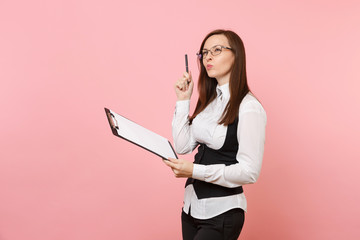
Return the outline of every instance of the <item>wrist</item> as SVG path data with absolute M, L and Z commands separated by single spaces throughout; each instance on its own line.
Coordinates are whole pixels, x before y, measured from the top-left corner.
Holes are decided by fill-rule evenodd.
M 177 97 L 177 101 L 181 101 L 190 100 L 191 97 Z
M 203 181 L 205 181 L 205 173 L 206 167 L 205 165 L 197 164 L 193 164 L 193 167 L 192 178 Z

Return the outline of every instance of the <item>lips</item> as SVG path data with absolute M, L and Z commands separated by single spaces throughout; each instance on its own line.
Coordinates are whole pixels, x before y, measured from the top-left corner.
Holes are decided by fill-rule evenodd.
M 206 67 L 208 70 L 212 68 L 214 66 L 210 64 L 207 64 Z

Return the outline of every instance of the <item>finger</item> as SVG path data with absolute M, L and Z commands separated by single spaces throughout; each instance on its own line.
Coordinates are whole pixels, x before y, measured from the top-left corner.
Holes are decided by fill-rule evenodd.
M 179 88 L 179 80 L 175 82 L 174 87 L 175 88 Z
M 182 90 L 182 88 L 180 84 L 177 84 L 176 87 L 178 90 Z
M 191 72 L 190 75 L 188 73 L 188 77 L 186 78 L 186 82 L 188 85 L 191 81 L 192 82 Z
M 189 81 L 188 84 L 189 82 L 189 87 L 192 88 L 194 84 L 194 81 L 193 83 L 191 72 L 190 73 Z
M 172 168 L 172 163 L 169 161 L 163 160 L 163 161 L 167 166 Z
M 186 81 L 186 83 L 189 83 L 191 81 L 191 77 L 190 72 L 188 73 L 186 73 L 186 76 L 184 73 L 184 78 Z
M 183 79 L 179 80 L 180 82 L 179 81 L 179 86 L 181 86 L 181 90 L 183 91 L 187 91 L 188 89 L 188 84 L 189 86 L 188 82 L 188 78 L 184 78 L 186 77 L 182 78 Z
M 189 83 L 190 84 L 188 84 L 191 89 L 194 85 L 194 83 L 191 79 Z
M 179 79 L 179 80 L 178 84 L 183 88 L 186 84 L 187 82 L 186 78 L 182 77 L 184 78 Z
M 187 83 L 189 78 L 184 76 L 182 79 L 183 84 L 184 83 Z
M 168 160 L 172 163 L 177 163 L 180 161 L 177 159 L 169 157 Z
M 182 90 L 186 91 L 187 85 L 186 81 L 185 80 L 182 84 Z
M 181 79 L 186 83 L 188 83 L 189 75 L 187 72 L 184 72 L 182 78 Z
M 187 74 L 186 76 L 184 75 L 180 78 L 179 78 L 177 82 L 182 83 L 183 82 L 187 82 L 188 76 Z
M 179 90 L 183 90 L 184 88 L 184 83 L 181 81 L 179 81 L 176 85 L 176 86 Z
M 173 169 L 176 168 L 176 164 L 169 161 L 168 160 L 165 164 L 169 167 Z
M 175 85 L 181 86 L 183 84 L 187 82 L 187 78 L 183 77 L 181 78 L 180 78 L 176 81 Z

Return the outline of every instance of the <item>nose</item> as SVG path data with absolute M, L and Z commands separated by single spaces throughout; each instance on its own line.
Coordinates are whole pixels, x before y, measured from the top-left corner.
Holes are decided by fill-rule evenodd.
M 206 60 L 207 62 L 212 59 L 212 54 L 210 53 L 208 53 L 206 57 L 203 59 Z

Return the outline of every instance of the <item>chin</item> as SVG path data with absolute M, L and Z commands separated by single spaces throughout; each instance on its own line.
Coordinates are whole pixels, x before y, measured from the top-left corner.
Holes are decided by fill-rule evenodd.
M 215 74 L 211 72 L 207 72 L 207 75 L 211 78 L 216 78 L 216 74 Z

